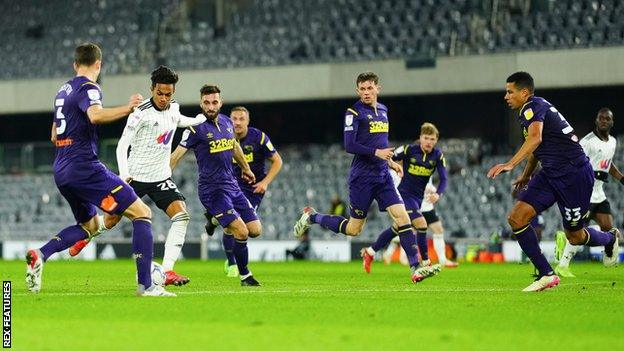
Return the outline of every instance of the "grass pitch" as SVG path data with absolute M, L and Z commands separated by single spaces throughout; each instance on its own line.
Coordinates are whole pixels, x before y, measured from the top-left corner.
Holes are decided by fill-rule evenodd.
M 177 298 L 135 298 L 134 263 L 128 260 L 86 262 L 78 261 L 52 261 L 45 264 L 42 291 L 37 296 L 28 292 L 24 284 L 25 264 L 20 261 L 0 261 L 0 278 L 13 281 L 13 350 L 300 350 L 305 349 L 328 350 L 450 350 L 486 349 L 490 350 L 575 349 L 624 350 L 624 272 L 623 267 L 608 269 L 597 263 L 573 264 L 572 268 L 578 278 L 563 280 L 559 287 L 540 293 L 523 293 L 519 291 L 531 282 L 532 266 L 515 264 L 490 265 L 464 264 L 458 268 L 443 270 L 438 276 L 416 284 L 410 282 L 407 268 L 399 265 L 385 266 L 377 261 L 370 276 L 364 273 L 359 262 L 345 264 L 312 262 L 252 263 L 251 268 L 263 287 L 241 287 L 238 280 L 224 276 L 222 261 L 180 261 L 176 267 L 177 271 L 190 277 L 191 283 L 183 287 L 167 288 L 179 294 Z

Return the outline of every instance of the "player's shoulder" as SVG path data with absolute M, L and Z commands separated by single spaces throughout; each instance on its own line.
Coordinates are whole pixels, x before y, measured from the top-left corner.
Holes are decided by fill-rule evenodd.
M 149 109 L 153 108 L 153 105 L 151 99 L 145 99 L 147 100 L 143 100 L 137 107 L 135 111 L 136 112 L 140 114 L 145 114 Z
M 383 111 L 387 112 L 388 110 L 387 106 L 379 102 L 377 102 L 377 110 L 379 111 Z
M 254 127 L 248 127 L 248 136 L 252 137 L 255 140 L 261 141 L 260 140 L 263 136 L 264 132 Z
M 360 116 L 365 116 L 367 107 L 366 106 L 361 100 L 358 100 L 348 108 L 347 109 L 346 114 L 349 115 L 353 115 L 355 119 L 356 118 Z
M 532 120 L 534 116 L 541 114 L 545 111 L 553 107 L 548 101 L 541 97 L 533 96 L 522 106 L 518 114 L 523 117 L 527 121 Z
M 581 139 L 581 142 L 585 142 L 585 143 L 594 141 L 598 139 L 597 135 L 592 131 L 586 135 Z

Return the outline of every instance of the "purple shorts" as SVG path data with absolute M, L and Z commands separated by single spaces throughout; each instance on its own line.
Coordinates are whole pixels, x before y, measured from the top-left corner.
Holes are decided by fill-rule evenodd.
M 594 174 L 591 166 L 588 162 L 576 168 L 576 171 L 557 178 L 548 178 L 542 169 L 532 178 L 528 184 L 527 189 L 518 196 L 518 200 L 530 204 L 535 210 L 539 214 L 546 210 L 556 202 L 562 215 L 564 228 L 570 230 L 578 230 L 583 228 L 589 216 L 590 200 L 593 188 L 594 180 Z
M 206 209 L 208 213 L 218 220 L 219 224 L 224 228 L 238 218 L 242 219 L 244 223 L 248 223 L 258 219 L 257 215 L 251 203 L 240 190 L 230 191 L 222 189 L 215 189 L 211 191 L 200 192 L 199 197 L 201 202 Z
M 371 178 L 356 178 L 349 181 L 350 216 L 359 219 L 363 219 L 367 217 L 367 212 L 371 205 L 373 200 L 376 200 L 381 211 L 385 211 L 390 206 L 404 203 L 396 188 L 389 172 L 386 172 L 385 176 L 377 179 Z
M 406 193 L 401 193 L 401 196 L 405 204 L 406 209 L 411 221 L 412 221 L 423 216 L 420 210 L 421 205 L 424 198 L 410 194 Z
M 66 167 L 59 171 L 54 173 L 55 181 L 60 192 L 69 204 L 73 213 L 74 217 L 78 223 L 83 223 L 88 221 L 97 214 L 96 207 L 110 214 L 122 215 L 138 198 L 133 189 L 115 174 L 109 170 L 101 163 L 97 163 L 79 164 L 73 164 Z
M 245 196 L 249 201 L 252 207 L 255 211 L 257 211 L 259 206 L 263 199 L 264 195 L 265 194 L 253 193 L 253 189 L 242 188 L 242 191 Z

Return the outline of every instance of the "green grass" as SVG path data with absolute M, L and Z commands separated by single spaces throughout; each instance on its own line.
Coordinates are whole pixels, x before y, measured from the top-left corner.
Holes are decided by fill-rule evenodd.
M 24 285 L 24 262 L 0 261 L 0 278 L 13 281 L 13 349 L 18 350 L 292 350 L 309 349 L 332 350 L 447 350 L 494 349 L 505 350 L 580 349 L 611 350 L 624 349 L 622 330 L 624 323 L 624 285 L 622 268 L 606 269 L 599 264 L 573 264 L 572 268 L 579 278 L 563 280 L 559 287 L 540 293 L 521 293 L 521 289 L 531 282 L 532 266 L 515 264 L 493 265 L 463 264 L 457 269 L 442 271 L 440 275 L 415 285 L 410 282 L 407 268 L 399 265 L 386 266 L 376 262 L 371 275 L 364 274 L 359 263 L 252 263 L 251 267 L 263 286 L 259 288 L 241 287 L 237 279 L 228 278 L 223 274 L 222 261 L 181 261 L 176 270 L 191 277 L 189 286 L 168 288 L 178 294 L 178 298 L 138 298 L 134 296 L 134 265 L 130 260 L 85 262 L 53 261 L 45 265 L 42 291 L 37 295 L 29 294 Z

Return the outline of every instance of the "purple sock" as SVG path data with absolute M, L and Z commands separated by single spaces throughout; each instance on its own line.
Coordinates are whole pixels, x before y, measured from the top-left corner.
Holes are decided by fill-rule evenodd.
M 341 216 L 330 215 L 315 213 L 310 216 L 311 223 L 315 223 L 320 225 L 324 228 L 334 232 L 335 233 L 340 233 L 345 234 L 346 229 L 346 225 L 348 221 L 347 219 Z
M 608 232 L 603 232 L 590 227 L 585 228 L 588 234 L 588 238 L 585 244 L 587 246 L 606 246 L 613 243 L 615 239 L 614 235 Z
M 247 268 L 248 262 L 248 249 L 246 240 L 240 240 L 236 239 L 234 245 L 233 250 L 240 275 L 243 276 L 249 273 L 248 266 Z
M 133 229 L 132 246 L 137 269 L 138 284 L 142 285 L 146 290 L 152 285 L 151 274 L 151 264 L 153 256 L 153 240 L 151 228 L 151 221 L 143 219 L 136 219 L 132 221 Z
M 426 229 L 418 229 L 416 233 L 416 236 L 418 247 L 420 254 L 422 260 L 428 260 L 429 258 L 428 254 L 427 235 Z
M 514 230 L 517 240 L 523 251 L 529 258 L 539 272 L 540 277 L 553 274 L 553 270 L 543 254 L 542 254 L 536 234 L 533 228 L 529 224 L 526 227 L 518 230 Z
M 234 253 L 234 249 L 235 239 L 233 235 L 230 235 L 223 233 L 222 240 L 222 242 L 226 257 L 229 265 L 231 266 L 236 264 L 236 261 Z
M 88 234 L 80 225 L 74 225 L 66 228 L 61 231 L 47 243 L 40 248 L 44 261 L 48 259 L 51 255 L 55 253 L 60 252 L 70 247 L 75 243 L 80 240 L 87 238 Z
M 382 249 L 388 245 L 397 234 L 393 227 L 390 227 L 385 230 L 381 233 L 379 235 L 376 241 L 371 247 L 374 251 L 378 251 Z
M 406 225 L 398 228 L 398 234 L 400 239 L 400 243 L 405 252 L 409 262 L 410 267 L 414 267 L 418 266 L 418 254 L 416 240 L 416 236 L 415 236 L 411 225 Z

